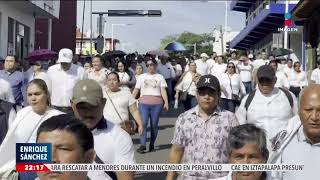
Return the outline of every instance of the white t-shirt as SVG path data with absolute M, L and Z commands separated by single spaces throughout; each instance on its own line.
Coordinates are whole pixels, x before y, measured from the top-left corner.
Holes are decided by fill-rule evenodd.
M 178 77 L 182 75 L 182 68 L 180 64 L 175 64 L 177 65 L 173 66 L 175 73 L 176 77 Z
M 311 75 L 311 79 L 313 82 L 314 80 L 316 84 L 320 84 L 320 69 L 318 68 L 317 68 L 313 70 Z
M 195 96 L 196 96 L 197 87 L 196 86 L 195 82 L 192 81 L 193 77 L 192 73 L 189 71 L 188 73 L 187 71 L 183 78 L 181 82 L 178 85 L 177 83 L 176 89 L 183 92 L 188 91 L 188 94 Z
M 100 130 L 96 129 L 92 130 L 92 132 L 94 139 L 94 148 L 97 154 L 102 161 L 106 164 L 134 164 L 136 163 L 134 155 L 134 149 L 132 140 L 129 134 L 123 130 L 120 126 L 115 125 L 110 122 L 107 122 L 107 129 Z M 89 171 L 88 176 L 90 179 L 95 180 L 106 179 L 106 174 L 102 171 Z
M 12 92 L 11 86 L 9 82 L 5 80 L 0 78 L 0 99 L 1 99 L 8 102 L 15 103 L 15 100 L 13 95 Z
M 136 89 L 140 89 L 140 93 L 142 97 L 144 95 L 153 96 L 161 96 L 161 88 L 166 88 L 167 86 L 166 82 L 162 75 L 158 74 L 151 74 L 145 73 L 140 76 L 137 82 L 135 87 Z
M 275 87 L 288 88 L 289 90 L 289 83 L 288 79 L 285 74 L 281 71 L 277 71 L 276 74 L 277 80 L 275 86 Z
M 218 78 L 224 73 L 225 73 L 227 68 L 227 64 L 223 63 L 219 64 L 217 62 L 211 69 L 211 74 L 217 77 Z
M 83 67 L 81 67 L 77 65 L 72 64 L 69 70 L 65 71 L 61 68 L 60 64 L 57 64 L 50 67 L 49 68 L 47 73 L 51 81 L 52 92 L 51 95 L 51 101 L 52 105 L 57 106 L 66 107 L 70 107 L 71 105 L 70 101 L 72 98 L 72 91 L 75 84 L 79 81 L 85 79 L 87 79 L 87 75 L 86 72 Z
M 100 84 L 101 87 L 104 87 L 106 80 L 107 75 L 111 72 L 107 69 L 105 68 L 101 68 L 103 69 L 99 69 L 101 70 L 97 72 L 93 69 L 88 73 L 88 79 L 92 79 L 96 81 Z
M 248 65 L 238 64 L 237 67 L 239 71 L 242 82 L 251 82 L 252 80 L 252 78 L 253 66 L 249 64 Z
M 63 113 L 59 111 L 54 109 L 48 109 L 44 115 L 40 115 L 36 113 L 33 111 L 31 106 L 27 106 L 19 111 L 18 112 L 15 119 L 9 129 L 5 138 L 0 147 L 0 152 L 1 156 L 0 161 L 0 167 L 5 163 L 6 163 L 10 161 L 15 158 L 15 144 L 18 143 L 35 143 L 36 141 L 36 136 L 37 130 L 41 124 L 43 122 L 53 116 L 55 116 Z
M 245 87 L 244 86 L 239 75 L 240 74 L 234 74 L 231 76 L 227 73 L 223 73 L 220 77 L 219 79 L 220 85 L 224 88 L 227 93 L 226 95 L 222 90 L 221 93 L 221 98 L 232 99 L 232 94 L 241 95 L 245 95 L 246 93 Z M 231 83 L 231 85 L 229 84 Z M 231 82 L 230 81 L 231 79 Z
M 195 60 L 195 63 L 197 67 L 196 71 L 203 76 L 203 75 L 207 75 L 208 73 L 209 68 L 208 64 L 201 59 L 197 59 L 199 60 Z
M 211 69 L 212 68 L 215 63 L 216 65 L 216 63 L 213 59 L 209 59 L 205 62 L 208 64 L 208 68 Z
M 51 81 L 48 75 L 46 75 L 48 74 L 44 72 L 40 72 L 40 73 L 36 75 L 32 74 L 29 76 L 29 82 L 33 80 L 34 79 L 43 79 L 41 80 L 45 81 L 46 84 L 50 93 L 51 93 Z
M 104 97 L 107 99 L 106 104 L 104 108 L 104 117 L 109 121 L 115 124 L 120 124 L 122 121 L 129 120 L 129 112 L 128 110 L 131 105 L 136 103 L 136 101 L 130 92 L 125 90 L 121 90 L 116 92 L 113 92 L 109 90 L 104 90 Z M 121 117 L 121 120 L 115 109 L 114 105 Z M 114 106 L 113 106 L 111 102 L 112 99 L 112 103 L 113 101 Z
M 117 72 L 119 76 L 120 82 L 129 82 L 130 81 L 130 77 L 127 72 Z M 121 89 L 123 89 L 129 91 L 130 91 L 130 89 L 128 85 L 121 85 Z
M 289 78 L 289 85 L 293 87 L 299 87 L 301 88 L 308 85 L 306 74 L 304 71 L 302 71 L 299 73 L 295 72 L 297 71 L 292 71 L 290 74 L 288 80 Z
M 254 61 L 253 60 L 253 65 L 255 70 L 256 70 L 260 67 L 264 65 L 268 65 L 269 64 L 269 60 L 258 59 Z

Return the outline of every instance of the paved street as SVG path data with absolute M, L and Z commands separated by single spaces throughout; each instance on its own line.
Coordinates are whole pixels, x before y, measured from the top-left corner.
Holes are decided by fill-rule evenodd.
M 174 130 L 174 126 L 176 119 L 178 116 L 182 111 L 182 109 L 178 109 L 178 110 L 171 108 L 171 112 L 163 113 L 159 123 L 159 132 L 155 147 L 156 151 L 154 152 L 147 153 L 143 154 L 135 153 L 136 157 L 137 163 L 167 163 L 169 152 L 171 145 L 171 141 L 173 134 Z M 137 172 L 136 175 L 136 179 L 139 180 L 161 180 L 165 179 L 165 172 L 159 172 L 147 173 Z M 135 145 L 136 150 L 139 146 L 139 139 L 137 135 L 133 136 L 133 141 Z M 148 141 L 150 140 L 148 137 Z

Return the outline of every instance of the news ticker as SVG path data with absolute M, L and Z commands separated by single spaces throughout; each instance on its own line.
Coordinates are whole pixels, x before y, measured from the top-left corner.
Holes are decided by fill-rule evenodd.
M 36 163 L 38 164 L 16 164 L 16 170 L 19 172 L 35 172 L 58 171 L 62 172 L 75 171 L 77 172 L 82 171 L 129 171 L 150 172 L 177 171 L 175 172 L 184 171 L 192 172 L 205 171 L 215 172 L 232 171 L 248 171 L 252 172 L 257 171 L 302 171 L 304 166 L 302 165 L 295 165 L 283 164 L 279 165 L 271 164 L 130 164 L 123 164 L 119 165 L 115 164 L 42 164 Z
M 52 148 L 51 144 L 45 143 L 16 143 L 16 170 L 19 172 L 35 172 L 62 171 L 143 171 L 151 172 L 168 171 L 214 171 L 218 172 L 225 171 L 302 171 L 305 165 L 293 164 L 52 164 Z

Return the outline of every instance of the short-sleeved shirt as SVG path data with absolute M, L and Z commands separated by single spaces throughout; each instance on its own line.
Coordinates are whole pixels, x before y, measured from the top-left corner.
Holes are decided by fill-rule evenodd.
M 183 164 L 211 164 L 228 163 L 228 155 L 226 147 L 226 141 L 231 128 L 239 124 L 234 114 L 234 113 L 227 111 L 218 109 L 206 120 L 202 119 L 199 115 L 199 106 L 196 107 L 180 115 L 177 120 L 175 127 L 174 138 L 173 136 L 172 144 L 179 146 L 184 148 L 184 153 L 181 162 Z M 200 172 L 182 172 L 181 176 L 190 177 L 190 178 L 182 178 L 185 179 L 189 179 L 192 177 L 200 177 L 209 179 L 212 178 L 212 179 L 220 177 L 227 175 L 226 172 Z
M 314 80 L 316 84 L 320 84 L 320 68 L 317 68 L 313 70 L 311 75 L 311 79 L 313 82 Z
M 91 130 L 94 138 L 94 148 L 97 154 L 102 161 L 106 164 L 134 164 L 136 163 L 134 155 L 134 149 L 132 140 L 129 134 L 125 132 L 122 128 L 109 122 L 105 122 L 107 123 L 107 128 L 102 128 L 104 129 L 98 128 Z M 105 171 L 89 171 L 88 176 L 93 180 L 107 179 Z M 99 122 L 99 124 L 101 123 L 103 122 Z
M 288 144 L 285 148 L 282 153 L 281 162 L 283 164 L 297 164 L 304 165 L 303 171 L 289 172 L 283 172 L 282 177 L 283 180 L 292 180 L 313 179 L 317 179 L 318 175 L 319 165 L 318 167 L 320 160 L 320 143 L 314 144 L 310 144 L 307 140 L 304 134 L 303 130 L 303 126 L 301 126 Z
M 130 92 L 131 91 L 122 90 L 115 92 L 110 91 L 105 89 L 104 92 L 106 100 L 107 98 L 106 104 L 104 108 L 104 117 L 110 121 L 115 124 L 119 124 L 123 121 L 129 120 L 129 110 L 128 112 L 129 106 L 130 106 L 136 103 L 136 101 Z M 113 103 L 113 105 L 110 100 L 110 99 L 110 97 Z M 117 114 L 116 110 L 117 110 L 119 114 Z M 120 118 L 119 115 L 121 116 L 121 120 Z
M 161 96 L 161 88 L 166 88 L 167 86 L 166 82 L 163 76 L 159 74 L 150 74 L 146 73 L 141 75 L 140 76 L 135 87 L 136 89 L 140 89 L 140 92 L 141 96 L 147 95 L 148 96 Z

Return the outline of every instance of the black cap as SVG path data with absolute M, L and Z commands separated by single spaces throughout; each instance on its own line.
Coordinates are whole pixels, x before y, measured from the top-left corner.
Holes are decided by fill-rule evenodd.
M 211 75 L 203 75 L 205 76 L 201 76 L 197 84 L 197 89 L 202 88 L 210 88 L 216 91 L 220 92 L 220 85 L 219 81 L 215 76 Z
M 260 80 L 262 78 L 272 80 L 274 80 L 275 76 L 275 71 L 273 69 L 270 65 L 264 65 L 260 67 L 259 68 L 257 71 L 257 79 Z

